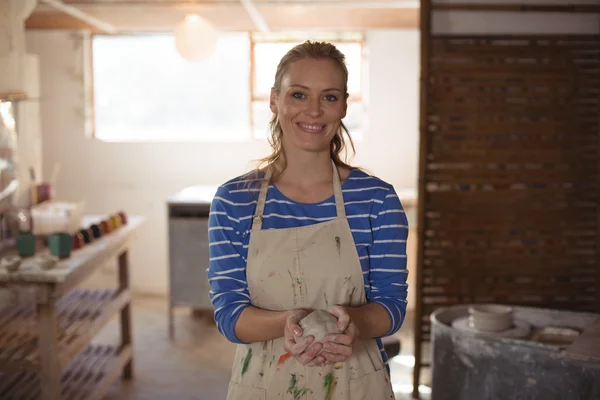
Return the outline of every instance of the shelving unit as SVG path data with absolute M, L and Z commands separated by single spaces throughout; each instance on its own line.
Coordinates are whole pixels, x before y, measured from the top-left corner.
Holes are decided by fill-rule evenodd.
M 11 273 L 0 269 L 0 288 L 11 291 L 14 299 L 0 309 L 0 398 L 8 400 L 83 400 L 100 399 L 121 372 L 124 379 L 133 378 L 133 361 L 129 281 L 128 248 L 135 231 L 144 220 L 140 217 L 132 217 L 124 226 L 72 253 L 71 257 L 62 261 L 52 270 L 44 271 L 23 265 L 18 272 Z M 75 287 L 102 265 L 114 257 L 118 258 L 119 280 L 116 289 L 84 289 Z M 116 346 L 92 344 L 94 337 L 118 312 L 120 315 L 121 343 Z M 100 220 L 100 217 L 86 217 L 82 225 L 87 226 Z

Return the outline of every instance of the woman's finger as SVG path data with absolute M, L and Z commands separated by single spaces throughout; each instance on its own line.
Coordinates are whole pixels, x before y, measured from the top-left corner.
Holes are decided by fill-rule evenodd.
M 294 338 L 285 339 L 288 346 L 290 352 L 294 355 L 299 355 L 306 351 L 309 347 L 314 341 L 314 336 L 309 336 L 296 342 Z
M 322 352 L 321 355 L 319 355 L 316 357 L 311 361 L 306 364 L 306 366 L 311 367 L 316 367 L 323 366 L 327 361 Z
M 350 317 L 345 308 L 341 306 L 333 306 L 328 309 L 328 313 L 329 312 L 335 316 L 338 320 L 337 326 L 341 331 L 345 331 L 347 328 L 350 322 Z
M 349 335 L 341 334 L 330 334 L 325 337 L 324 342 L 327 343 L 341 344 L 342 345 L 349 346 L 353 344 L 354 342 L 354 337 Z
M 337 344 L 329 342 L 325 342 L 323 346 L 323 349 L 327 352 L 336 355 L 340 355 L 345 357 L 343 358 L 349 357 L 352 353 L 352 348 L 348 346 L 344 345 Z
M 312 361 L 322 349 L 322 344 L 318 342 L 313 344 L 310 348 L 300 355 L 296 357 L 301 364 L 305 365 Z
M 298 337 L 302 336 L 303 332 L 299 324 L 299 322 L 302 318 L 302 314 L 301 316 L 299 312 L 294 314 L 290 315 L 287 320 L 286 327 L 289 331 L 294 333 Z
M 341 362 L 343 362 L 349 357 L 344 355 L 338 354 L 334 354 L 329 352 L 323 351 L 320 356 L 323 356 L 328 364 L 333 364 Z

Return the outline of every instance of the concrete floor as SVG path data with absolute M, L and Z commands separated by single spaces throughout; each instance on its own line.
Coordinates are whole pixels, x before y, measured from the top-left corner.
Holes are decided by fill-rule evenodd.
M 171 342 L 168 338 L 167 319 L 167 300 L 162 298 L 137 297 L 134 301 L 133 312 L 133 323 L 135 368 L 133 381 L 117 381 L 110 390 L 104 400 L 220 400 L 225 399 L 235 347 L 218 333 L 210 315 L 206 316 L 193 315 L 189 310 L 179 310 L 176 314 L 175 340 Z M 390 362 L 393 386 L 398 400 L 409 399 L 412 388 L 412 364 L 415 360 L 412 356 L 412 318 L 410 314 L 398 335 L 402 343 L 402 353 Z M 97 338 L 97 342 L 114 343 L 119 339 L 116 319 L 101 331 Z M 428 400 L 427 387 L 421 399 Z

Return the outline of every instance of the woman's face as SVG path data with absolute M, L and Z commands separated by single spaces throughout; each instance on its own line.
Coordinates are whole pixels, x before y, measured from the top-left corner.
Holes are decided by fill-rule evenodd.
M 308 152 L 329 152 L 330 143 L 340 126 L 342 118 L 346 115 L 347 104 L 344 91 L 345 81 L 344 74 L 333 60 L 307 58 L 289 64 L 286 72 L 283 76 L 279 93 L 271 92 L 270 107 L 273 113 L 277 114 L 283 131 L 282 143 L 286 153 L 301 151 Z

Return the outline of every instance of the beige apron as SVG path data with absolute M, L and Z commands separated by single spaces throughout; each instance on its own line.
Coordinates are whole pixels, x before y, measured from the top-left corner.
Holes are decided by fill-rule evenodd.
M 281 311 L 299 308 L 318 309 L 340 304 L 356 306 L 366 303 L 362 270 L 352 234 L 346 216 L 339 176 L 334 164 L 334 192 L 338 218 L 326 222 L 295 228 L 262 230 L 262 217 L 271 174 L 267 172 L 262 185 L 253 222 L 249 246 L 246 272 L 249 291 L 252 305 L 267 310 Z M 227 400 L 279 400 L 283 399 L 304 400 L 373 400 L 394 399 L 390 380 L 375 339 L 356 340 L 353 349 L 353 355 L 344 362 L 320 367 L 306 367 L 286 355 L 283 336 L 275 340 L 238 346 L 235 357 Z

